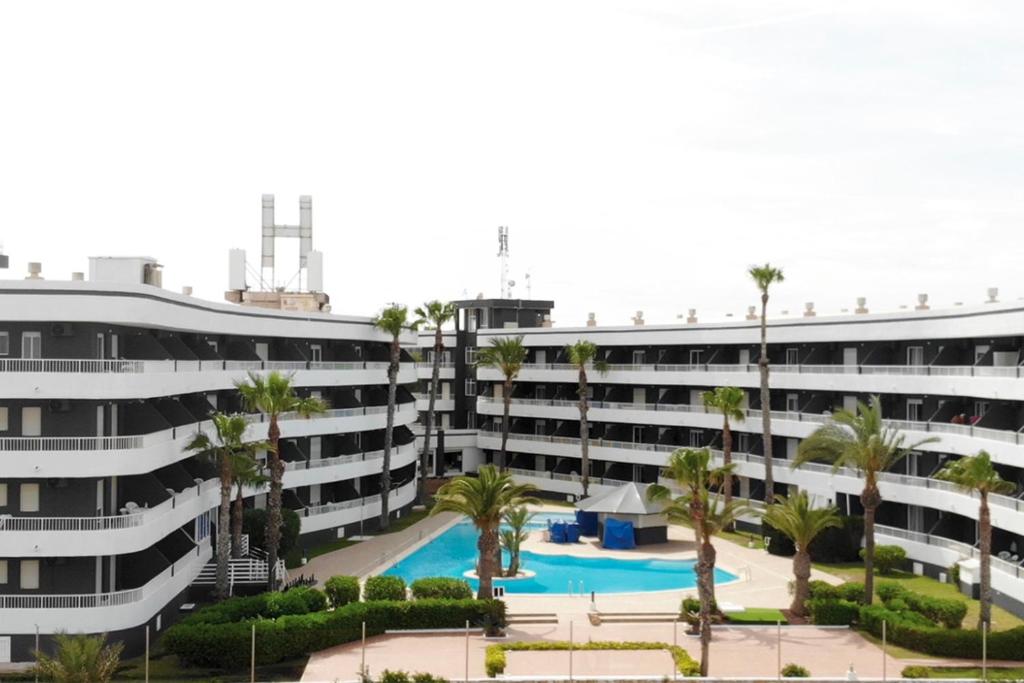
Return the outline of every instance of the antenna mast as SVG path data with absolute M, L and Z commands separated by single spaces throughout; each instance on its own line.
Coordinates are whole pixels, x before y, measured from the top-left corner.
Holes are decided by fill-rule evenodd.
M 500 298 L 505 299 L 510 297 L 510 286 L 508 278 L 508 256 L 509 252 L 508 245 L 508 227 L 502 225 L 498 230 L 499 251 L 498 256 L 500 259 Z

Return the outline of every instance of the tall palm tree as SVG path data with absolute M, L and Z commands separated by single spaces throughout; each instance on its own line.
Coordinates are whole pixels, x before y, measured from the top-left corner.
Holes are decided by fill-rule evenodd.
M 57 647 L 55 656 L 50 656 L 40 651 L 35 652 L 37 673 L 46 679 L 59 683 L 105 683 L 111 680 L 120 665 L 120 656 L 125 644 L 118 642 L 107 646 L 105 635 L 94 635 L 58 633 L 55 637 Z
M 297 396 L 291 375 L 284 375 L 276 370 L 264 375 L 250 372 L 246 381 L 237 382 L 236 386 L 247 410 L 263 413 L 268 418 L 268 464 L 270 485 L 267 504 L 266 547 L 268 558 L 268 590 L 276 590 L 277 584 L 276 568 L 282 528 L 282 496 L 284 465 L 280 455 L 280 434 L 279 419 L 282 414 L 292 412 L 308 418 L 312 414 L 325 412 L 326 405 L 321 399 Z
M 456 306 L 452 303 L 444 303 L 438 300 L 432 300 L 415 309 L 415 315 L 427 324 L 432 325 L 435 331 L 432 364 L 432 374 L 429 388 L 428 409 L 425 419 L 424 442 L 420 463 L 420 478 L 417 498 L 420 503 L 425 502 L 425 483 L 428 471 L 436 395 L 438 390 L 441 359 L 445 349 L 443 337 L 442 327 L 456 316 Z
M 760 339 L 760 354 L 758 360 L 760 379 L 760 400 L 762 412 L 762 429 L 764 449 L 765 475 L 765 503 L 770 505 L 774 498 L 774 479 L 772 469 L 772 454 L 769 377 L 769 364 L 766 331 L 766 314 L 770 285 L 784 281 L 783 271 L 767 263 L 762 266 L 750 266 L 748 272 L 761 294 Z
M 733 443 L 730 420 L 741 422 L 745 420 L 745 413 L 743 406 L 746 395 L 745 391 L 737 387 L 726 386 L 728 387 L 718 387 L 711 391 L 707 391 L 702 394 L 703 403 L 705 407 L 720 411 L 723 416 L 722 441 L 723 449 L 723 463 L 727 468 L 732 462 L 732 451 Z M 725 475 L 723 481 L 724 497 L 726 505 L 732 502 L 732 474 L 730 469 Z
M 477 357 L 477 367 L 487 367 L 499 370 L 503 376 L 503 413 L 501 446 L 498 464 L 500 470 L 504 471 L 506 467 L 506 450 L 510 424 L 509 416 L 514 382 L 520 371 L 527 355 L 527 350 L 523 343 L 523 336 L 515 337 L 495 337 L 490 340 L 490 346 L 480 350 Z
M 911 452 L 938 439 L 933 437 L 908 445 L 904 436 L 898 429 L 886 427 L 881 412 L 881 404 L 878 396 L 872 396 L 868 404 L 858 402 L 856 414 L 844 408 L 834 412 L 830 421 L 818 429 L 800 443 L 792 466 L 796 468 L 809 461 L 831 462 L 836 470 L 846 467 L 855 469 L 864 479 L 864 485 L 860 498 L 864 510 L 865 556 L 865 604 L 872 604 L 874 578 L 873 574 L 875 541 L 874 532 L 876 512 L 882 501 L 878 485 L 878 476 Z
M 528 507 L 523 505 L 508 508 L 502 517 L 509 529 L 501 531 L 500 540 L 501 546 L 509 552 L 509 565 L 506 575 L 512 577 L 517 576 L 520 566 L 520 551 L 521 545 L 528 537 L 526 527 L 534 515 L 530 512 Z
M 220 484 L 220 500 L 218 513 L 215 594 L 218 600 L 226 599 L 229 594 L 229 564 L 231 544 L 230 529 L 231 497 L 234 478 L 236 470 L 245 467 L 244 461 L 253 457 L 256 450 L 266 444 L 247 444 L 244 439 L 248 423 L 244 415 L 216 412 L 210 417 L 216 434 L 212 437 L 201 431 L 197 432 L 185 447 L 186 451 L 199 454 L 213 462 L 218 472 Z
M 530 495 L 536 488 L 528 484 L 516 484 L 509 473 L 501 472 L 492 465 L 484 465 L 479 468 L 477 477 L 460 476 L 444 484 L 435 495 L 435 504 L 431 510 L 431 515 L 446 511 L 459 513 L 470 519 L 479 531 L 478 545 L 479 557 L 477 571 L 479 580 L 478 599 L 490 599 L 493 595 L 493 577 L 501 571 L 500 564 L 495 563 L 496 556 L 500 559 L 499 530 L 502 517 L 508 508 L 538 502 Z
M 389 528 L 389 500 L 391 484 L 390 468 L 397 395 L 397 380 L 400 368 L 400 358 L 401 354 L 400 337 L 403 332 L 417 329 L 420 321 L 409 321 L 408 316 L 408 307 L 396 304 L 384 308 L 373 321 L 375 327 L 391 336 L 388 371 L 387 372 L 389 382 L 384 450 L 380 485 L 381 509 L 379 527 L 383 530 Z
M 993 466 L 988 452 L 981 450 L 976 455 L 964 458 L 948 463 L 941 471 L 936 474 L 936 478 L 951 482 L 970 493 L 977 493 L 980 500 L 979 504 L 980 586 L 980 609 L 978 629 L 991 629 L 991 546 L 992 526 L 988 501 L 989 494 L 1009 495 L 1015 491 L 1015 485 L 1011 482 L 1003 480 Z
M 797 495 L 788 497 L 778 497 L 775 503 L 768 507 L 763 517 L 767 523 L 791 539 L 794 543 L 796 551 L 793 561 L 793 569 L 795 580 L 794 596 L 790 609 L 795 615 L 802 616 L 806 614 L 805 603 L 809 596 L 809 581 L 811 573 L 811 560 L 809 549 L 811 543 L 824 529 L 841 526 L 841 521 L 838 510 L 835 506 L 813 508 L 806 491 L 800 491 Z
M 711 467 L 711 452 L 707 449 L 677 449 L 669 458 L 665 473 L 683 492 L 674 499 L 669 488 L 654 483 L 647 488 L 648 500 L 664 503 L 664 512 L 672 521 L 688 523 L 694 530 L 698 560 L 696 565 L 698 594 L 700 601 L 699 623 L 701 646 L 701 676 L 707 676 L 711 635 L 711 606 L 714 601 L 714 573 L 716 554 L 712 541 L 713 536 L 729 526 L 747 510 L 735 501 L 725 504 L 719 495 L 710 493 L 712 488 L 720 486 L 733 466 Z
M 579 339 L 576 343 L 566 346 L 565 351 L 570 363 L 578 370 L 578 406 L 580 417 L 581 463 L 582 496 L 586 498 L 589 493 L 589 475 L 590 471 L 589 454 L 589 425 L 587 416 L 589 411 L 587 366 L 593 364 L 594 369 L 603 375 L 607 372 L 608 365 L 605 360 L 597 358 L 598 348 L 593 342 Z
M 257 488 L 261 487 L 269 482 L 269 478 L 263 473 L 263 469 L 253 453 L 251 459 L 241 459 L 235 461 L 233 474 L 236 490 L 233 506 L 231 533 L 232 558 L 242 558 L 242 542 L 244 515 L 244 487 Z M 263 449 L 269 450 L 269 442 L 261 442 L 253 444 L 256 450 Z

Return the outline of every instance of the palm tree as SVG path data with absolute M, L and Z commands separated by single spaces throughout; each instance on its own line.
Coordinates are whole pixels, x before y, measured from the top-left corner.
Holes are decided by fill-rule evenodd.
M 811 560 L 809 549 L 811 542 L 825 529 L 842 525 L 838 510 L 834 505 L 821 508 L 813 508 L 806 491 L 800 491 L 797 495 L 788 497 L 778 497 L 775 503 L 768 507 L 763 517 L 766 522 L 792 540 L 796 548 L 796 553 L 793 560 L 793 569 L 795 580 L 794 596 L 790 609 L 795 615 L 802 616 L 806 614 L 805 603 L 809 596 L 809 580 L 811 573 Z
M 595 369 L 603 375 L 607 372 L 608 365 L 605 360 L 597 358 L 598 349 L 596 345 L 589 341 L 579 340 L 574 344 L 566 346 L 565 351 L 570 363 L 578 370 L 578 406 L 580 417 L 581 463 L 582 495 L 585 499 L 588 495 L 590 466 L 589 461 L 589 425 L 587 417 L 589 409 L 589 403 L 587 393 L 588 388 L 587 366 L 592 363 Z
M 527 525 L 534 516 L 524 504 L 506 509 L 502 519 L 510 528 L 506 530 L 502 530 L 500 538 L 501 546 L 509 552 L 509 565 L 506 575 L 512 577 L 516 576 L 520 568 L 520 552 L 521 544 L 528 538 L 528 533 L 525 529 Z
M 305 417 L 326 411 L 326 404 L 318 398 L 297 396 L 291 376 L 273 371 L 265 375 L 249 372 L 247 381 L 237 382 L 236 386 L 247 410 L 263 413 L 268 419 L 268 461 L 270 487 L 267 504 L 266 549 L 268 557 L 268 590 L 276 590 L 276 567 L 282 527 L 282 496 L 284 465 L 280 457 L 280 436 L 279 417 L 285 413 L 293 412 Z
M 722 442 L 723 458 L 723 463 L 727 468 L 732 462 L 732 444 L 733 444 L 730 420 L 734 420 L 740 422 L 745 420 L 745 413 L 743 406 L 746 396 L 745 391 L 737 387 L 718 387 L 711 391 L 707 391 L 702 394 L 704 407 L 719 410 L 723 416 Z M 724 475 L 723 484 L 725 503 L 729 504 L 732 500 L 732 475 L 731 470 Z
M 241 544 L 243 532 L 244 512 L 244 487 L 256 488 L 263 487 L 270 479 L 263 473 L 261 464 L 257 461 L 254 452 L 251 458 L 235 460 L 233 474 L 236 490 L 233 506 L 231 534 L 232 538 L 232 557 L 237 559 L 242 557 L 242 548 Z M 264 449 L 269 450 L 269 445 L 266 441 L 254 444 L 255 450 Z
M 416 309 L 415 314 L 421 320 L 433 326 L 435 331 L 432 364 L 432 374 L 429 389 L 428 408 L 425 419 L 424 444 L 420 464 L 420 478 L 417 498 L 422 504 L 425 500 L 425 482 L 427 477 L 436 395 L 438 390 L 441 358 L 445 349 L 442 330 L 443 325 L 453 319 L 456 314 L 456 306 L 452 303 L 443 303 L 438 300 L 433 300 Z
M 201 431 L 197 432 L 186 446 L 184 450 L 200 454 L 212 461 L 217 468 L 220 482 L 220 500 L 217 527 L 217 548 L 215 594 L 218 600 L 226 599 L 230 592 L 228 575 L 231 543 L 230 534 L 230 520 L 232 487 L 236 470 L 245 467 L 244 461 L 251 458 L 257 450 L 266 444 L 245 444 L 245 434 L 248 424 L 244 415 L 238 414 L 229 415 L 217 412 L 210 417 L 216 434 L 214 438 Z
M 836 471 L 845 467 L 854 468 L 864 479 L 864 485 L 860 498 L 864 510 L 865 556 L 865 605 L 873 602 L 874 529 L 876 513 L 882 501 L 878 485 L 878 476 L 911 452 L 938 439 L 933 437 L 908 445 L 899 430 L 885 426 L 882 416 L 880 399 L 873 395 L 868 405 L 858 401 L 857 414 L 845 409 L 834 412 L 830 421 L 818 429 L 800 443 L 792 466 L 796 468 L 804 463 L 817 460 L 832 463 Z
M 480 350 L 477 359 L 477 366 L 482 367 L 487 367 L 499 370 L 503 376 L 503 403 L 502 439 L 498 465 L 500 470 L 504 471 L 506 467 L 506 450 L 510 424 L 509 416 L 513 385 L 521 369 L 527 354 L 527 350 L 523 343 L 523 336 L 515 337 L 495 337 L 490 340 L 490 346 Z
M 460 513 L 470 519 L 479 531 L 478 548 L 479 555 L 477 571 L 479 580 L 478 599 L 490 599 L 493 595 L 493 577 L 500 572 L 500 561 L 496 564 L 496 556 L 500 558 L 499 531 L 502 516 L 508 508 L 538 502 L 530 495 L 536 488 L 528 484 L 516 484 L 509 473 L 501 472 L 492 465 L 483 465 L 479 468 L 477 477 L 460 476 L 444 484 L 435 495 L 435 504 L 429 513 L 432 515 L 445 511 Z
M 46 679 L 59 683 L 105 683 L 111 680 L 120 665 L 120 656 L 124 646 L 122 642 L 106 645 L 106 636 L 77 634 L 58 633 L 54 636 L 57 647 L 56 654 L 52 657 L 40 651 L 35 652 L 37 673 Z
M 989 494 L 1007 495 L 1014 493 L 1015 485 L 1011 482 L 1003 480 L 993 466 L 988 452 L 981 450 L 976 455 L 964 458 L 948 463 L 941 471 L 936 474 L 936 478 L 951 482 L 970 493 L 978 493 L 980 501 L 979 506 L 980 584 L 980 609 L 978 629 L 991 629 L 991 545 L 992 527 L 988 499 Z
M 387 374 L 389 379 L 386 425 L 380 485 L 381 509 L 379 526 L 381 530 L 387 529 L 389 525 L 389 500 L 391 484 L 390 467 L 396 405 L 397 387 L 401 353 L 400 338 L 403 332 L 409 330 L 415 331 L 421 321 L 408 321 L 408 307 L 394 304 L 383 310 L 373 321 L 375 327 L 391 336 L 389 362 Z
M 774 498 L 774 481 L 772 469 L 772 454 L 769 376 L 769 363 L 766 334 L 766 315 L 770 284 L 784 282 L 783 271 L 767 263 L 763 266 L 752 266 L 747 270 L 761 294 L 760 339 L 760 354 L 758 360 L 760 376 L 760 401 L 761 405 L 765 471 L 765 503 L 770 505 Z
M 698 560 L 696 565 L 698 594 L 700 601 L 699 625 L 701 644 L 701 676 L 708 676 L 711 631 L 711 606 L 714 601 L 714 573 L 716 554 L 712 541 L 713 536 L 729 526 L 746 511 L 746 507 L 735 502 L 723 503 L 720 495 L 710 493 L 711 488 L 720 486 L 733 466 L 710 467 L 711 453 L 706 449 L 679 449 L 672 453 L 665 469 L 665 476 L 674 481 L 683 493 L 673 499 L 671 489 L 654 483 L 648 487 L 647 494 L 649 500 L 663 503 L 665 514 L 673 521 L 686 523 L 694 529 Z

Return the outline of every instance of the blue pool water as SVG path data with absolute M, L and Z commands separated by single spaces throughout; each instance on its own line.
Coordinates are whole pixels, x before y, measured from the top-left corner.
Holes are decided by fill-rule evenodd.
M 696 584 L 694 561 L 643 559 L 586 558 L 563 555 L 542 555 L 525 551 L 520 555 L 523 568 L 537 573 L 533 578 L 500 581 L 508 593 L 568 593 L 570 580 L 573 592 L 579 591 L 581 580 L 583 591 L 595 591 L 600 594 L 669 590 L 693 588 Z M 476 528 L 470 522 L 460 522 L 388 569 L 384 574 L 400 576 L 408 583 L 420 578 L 443 576 L 463 578 L 464 572 L 475 568 L 478 552 L 476 546 L 478 535 Z M 567 516 L 545 514 L 541 520 L 534 520 L 530 530 L 545 529 L 548 520 L 556 521 Z M 730 573 L 716 568 L 715 583 L 722 583 L 737 579 Z M 503 565 L 507 567 L 508 555 L 503 553 Z M 477 582 L 469 580 L 475 591 Z

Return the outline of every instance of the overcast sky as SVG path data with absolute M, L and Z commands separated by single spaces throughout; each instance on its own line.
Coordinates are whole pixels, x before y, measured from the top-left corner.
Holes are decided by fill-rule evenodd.
M 1024 223 L 1024 4 L 1017 2 L 643 1 L 517 2 L 19 2 L 7 0 L 0 9 L 0 239 L 12 262 L 7 277 L 23 278 L 26 261 L 43 261 L 45 277 L 65 280 L 92 255 L 154 255 L 165 265 L 165 287 L 193 286 L 198 296 L 220 300 L 227 283 L 227 249 L 240 246 L 258 263 L 261 193 L 276 193 L 279 221 L 297 223 L 299 194 L 313 195 L 314 247 L 325 252 L 327 290 L 337 313 L 372 314 L 385 302 L 498 294 L 497 225 L 509 225 L 515 295 L 526 297 L 523 274 L 531 272 L 533 297 L 556 300 L 555 324 L 580 324 L 592 310 L 601 324 L 625 324 L 638 308 L 650 322 L 670 322 L 691 307 L 705 320 L 743 312 L 757 297 L 744 269 L 764 260 L 784 267 L 788 280 L 776 289 L 772 309 L 796 311 L 812 300 L 822 314 L 852 307 L 857 296 L 867 296 L 871 310 L 892 310 L 928 291 L 934 306 L 982 302 L 987 286 L 1000 286 L 1003 301 L 1024 295 L 1020 274 Z M 277 272 L 295 270 L 291 258 Z

